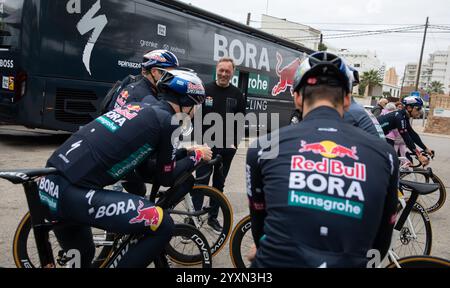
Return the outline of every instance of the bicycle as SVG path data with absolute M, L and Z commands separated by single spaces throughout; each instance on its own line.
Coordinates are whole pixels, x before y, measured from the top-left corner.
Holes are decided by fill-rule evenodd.
M 185 223 L 195 226 L 207 239 L 213 256 L 217 255 L 224 247 L 231 233 L 233 221 L 233 210 L 231 205 L 226 196 L 220 191 L 213 187 L 202 185 L 194 185 L 189 193 L 185 195 L 171 207 L 167 209 L 175 223 Z M 156 181 L 152 180 L 152 189 L 148 199 L 155 203 L 158 198 L 166 193 L 171 194 L 175 191 L 180 184 L 187 180 L 198 167 L 197 167 L 178 179 L 172 187 L 165 191 L 159 191 L 160 187 Z M 208 218 L 208 213 L 211 209 L 210 205 L 213 202 L 217 203 L 218 207 L 217 215 L 217 219 L 221 225 L 222 231 L 215 231 L 207 224 Z M 182 265 L 189 266 L 199 264 L 199 260 L 189 256 L 184 257 L 182 253 L 171 255 L 173 261 Z M 195 194 L 204 200 L 200 208 L 195 208 L 191 197 Z M 200 178 L 194 179 L 194 182 L 200 182 L 211 175 L 211 171 Z M 216 160 L 205 165 L 213 165 L 213 163 L 221 161 L 221 155 L 217 155 Z
M 417 159 L 416 155 L 412 153 L 407 153 L 407 157 L 399 157 L 401 165 L 400 166 L 400 178 L 405 180 L 409 180 L 414 182 L 427 183 L 434 183 L 439 185 L 439 187 L 435 193 L 431 193 L 428 195 L 424 195 L 420 197 L 420 202 L 424 207 L 428 213 L 432 213 L 438 211 L 444 204 L 446 200 L 446 190 L 445 186 L 442 181 L 438 176 L 434 174 L 432 168 L 428 167 L 426 168 L 422 167 L 421 163 L 414 164 L 412 161 L 411 154 Z M 426 156 L 429 160 L 434 158 L 435 155 L 434 150 L 431 156 L 422 151 L 422 155 Z M 413 165 L 408 165 L 409 162 Z
M 65 266 L 72 258 L 61 248 L 56 248 L 57 242 L 55 236 L 53 243 L 58 256 L 55 263 L 52 246 L 49 241 L 51 231 L 55 228 L 66 225 L 62 222 L 50 222 L 45 220 L 45 213 L 41 206 L 36 182 L 40 177 L 57 173 L 57 169 L 51 168 L 39 169 L 7 171 L 0 172 L 0 177 L 5 179 L 15 184 L 23 184 L 29 209 L 29 213 L 23 217 L 15 233 L 13 244 L 13 253 L 16 266 L 20 268 L 47 267 Z M 170 259 L 181 259 L 189 263 L 196 263 L 205 268 L 210 268 L 212 264 L 212 254 L 206 238 L 199 230 L 189 224 L 176 224 L 173 236 L 160 257 L 154 261 L 155 267 L 171 267 Z M 136 240 L 136 236 L 112 234 L 103 231 L 93 237 L 96 247 L 101 247 L 99 255 L 93 261 L 93 267 L 114 267 L 120 258 L 125 255 L 131 242 Z M 163 209 L 167 208 L 169 213 L 182 214 L 189 216 L 199 216 L 208 212 L 207 209 L 191 212 L 170 210 L 174 204 L 171 196 L 173 191 L 191 175 L 201 165 L 197 165 L 190 170 L 184 173 L 169 190 L 159 193 L 158 204 Z M 199 251 L 189 253 L 185 248 L 181 254 L 176 248 L 182 244 L 184 249 L 187 245 Z M 216 159 L 206 162 L 201 162 L 202 165 L 212 165 L 221 159 Z M 35 248 L 30 244 L 31 229 L 35 237 Z M 29 256 L 35 256 L 36 253 L 39 261 Z M 176 243 L 177 238 L 181 244 Z
M 420 204 L 416 202 L 419 195 L 423 196 L 434 192 L 437 188 L 438 184 L 429 184 L 417 183 L 405 180 L 400 180 L 399 193 L 399 211 L 392 238 L 389 253 L 391 260 L 397 259 L 411 255 L 421 254 L 428 255 L 431 253 L 432 241 L 432 233 L 430 219 L 427 212 Z M 251 263 L 244 256 L 249 250 L 254 243 L 251 231 L 251 221 L 250 216 L 246 216 L 237 224 L 232 233 L 230 240 L 230 257 L 235 268 L 245 268 L 249 267 Z M 406 200 L 401 193 L 406 190 L 410 191 L 410 197 Z M 423 247 L 416 247 L 423 243 Z M 409 249 L 408 253 L 401 253 Z

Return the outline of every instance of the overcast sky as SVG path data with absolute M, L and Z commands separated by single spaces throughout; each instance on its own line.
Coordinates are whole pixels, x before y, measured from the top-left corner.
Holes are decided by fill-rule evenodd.
M 447 50 L 450 45 L 450 0 L 400 0 L 396 1 L 390 0 L 371 0 L 367 1 L 355 0 L 318 0 L 314 1 L 294 0 L 180 0 L 182 1 L 242 23 L 246 22 L 248 11 L 251 15 L 251 26 L 260 27 L 261 14 L 266 14 L 311 26 L 322 31 L 325 43 L 337 48 L 346 48 L 358 51 L 372 50 L 376 52 L 380 60 L 386 64 L 388 68 L 394 66 L 401 78 L 406 63 L 419 61 L 420 52 L 423 36 L 423 28 L 421 33 L 397 33 L 369 36 L 326 40 L 326 34 L 347 33 L 343 32 L 325 31 L 334 29 L 357 30 L 378 30 L 425 24 L 426 17 L 430 16 L 430 25 L 447 25 L 449 30 L 428 30 L 442 33 L 428 33 L 425 49 L 424 60 L 428 60 L 428 54 L 437 50 Z

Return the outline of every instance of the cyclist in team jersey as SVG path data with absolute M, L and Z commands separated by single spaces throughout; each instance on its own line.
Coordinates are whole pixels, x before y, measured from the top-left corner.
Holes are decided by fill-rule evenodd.
M 47 163 L 47 167 L 55 167 L 59 174 L 43 177 L 39 184 L 39 193 L 42 204 L 48 208 L 50 220 L 61 220 L 70 224 L 54 231 L 63 249 L 78 249 L 81 253 L 81 262 L 83 267 L 89 267 L 95 251 L 90 227 L 95 227 L 112 232 L 128 234 L 143 234 L 142 238 L 131 245 L 128 251 L 118 263 L 118 267 L 145 267 L 158 256 L 171 237 L 174 222 L 169 215 L 153 203 L 137 195 L 108 190 L 102 188 L 114 183 L 135 169 L 145 175 L 146 163 L 153 155 L 157 155 L 154 174 L 162 185 L 170 187 L 179 174 L 189 169 L 202 159 L 210 161 L 212 153 L 208 147 L 198 146 L 190 151 L 186 151 L 186 157 L 175 163 L 178 141 L 173 132 L 179 128 L 178 122 L 172 120 L 183 112 L 193 118 L 195 107 L 202 104 L 205 96 L 203 83 L 194 73 L 177 70 L 173 70 L 165 73 L 158 83 L 161 101 L 154 105 L 144 105 L 140 103 L 131 103 L 102 115 L 75 133 L 52 154 Z
M 350 91 L 352 87 L 351 72 L 341 58 L 326 52 L 316 52 L 303 61 L 296 73 L 294 84 L 294 104 L 302 111 L 303 119 L 300 123 L 284 127 L 269 136 L 274 142 L 269 147 L 279 147 L 277 156 L 268 149 L 264 141 L 258 142 L 247 152 L 247 185 L 253 237 L 258 250 L 251 267 L 366 267 L 368 261 L 367 252 L 371 249 L 378 249 L 383 257 L 390 245 L 397 205 L 398 160 L 392 147 L 383 140 L 345 122 L 342 118 L 345 110 L 350 104 Z
M 418 134 L 413 129 L 410 124 L 410 118 L 419 118 L 423 105 L 423 100 L 419 97 L 413 96 L 409 96 L 402 99 L 403 108 L 380 116 L 377 119 L 386 135 L 393 130 L 397 129 L 409 150 L 417 155 L 418 159 L 423 165 L 427 165 L 429 160 L 426 156 L 422 155 L 420 150 L 416 146 L 416 145 L 423 149 L 428 155 L 433 155 L 433 151 L 425 145 Z M 386 139 L 393 147 L 396 142 L 390 139 Z

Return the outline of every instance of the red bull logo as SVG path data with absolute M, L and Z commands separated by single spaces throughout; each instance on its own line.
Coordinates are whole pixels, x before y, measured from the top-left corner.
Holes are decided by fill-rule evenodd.
M 154 54 L 150 56 L 149 59 L 151 60 L 155 60 L 159 62 L 167 62 L 167 60 L 163 57 L 160 55 L 158 55 Z
M 319 154 L 327 158 L 343 158 L 348 157 L 354 160 L 359 160 L 359 157 L 357 155 L 357 150 L 355 145 L 350 148 L 340 145 L 332 141 L 323 141 L 315 143 L 308 143 L 302 140 L 301 143 L 302 148 L 298 152 L 311 152 L 315 154 Z
M 139 105 L 127 105 L 126 107 L 129 112 L 138 112 L 142 110 L 142 107 Z
M 276 96 L 281 93 L 286 91 L 289 86 L 290 88 L 291 95 L 293 95 L 293 85 L 295 74 L 301 62 L 299 58 L 297 58 L 290 63 L 286 66 L 280 69 L 281 65 L 283 61 L 282 55 L 277 52 L 276 55 L 277 58 L 276 73 L 279 79 L 278 83 L 273 87 L 272 92 L 272 96 Z
M 127 90 L 123 90 L 119 95 L 116 101 L 116 105 L 118 105 L 120 107 L 125 105 L 126 103 L 127 98 L 128 100 L 129 94 Z
M 150 226 L 151 231 L 155 231 L 158 228 L 162 221 L 163 217 L 163 212 L 161 208 L 156 206 L 149 207 L 145 208 L 143 208 L 144 204 L 142 201 L 139 201 L 139 206 L 137 210 L 138 214 L 139 215 L 135 217 L 130 220 L 129 223 L 132 224 L 140 223 L 144 222 L 145 227 L 146 226 Z
M 188 85 L 187 93 L 198 94 L 204 94 L 205 91 L 203 85 L 201 84 L 196 84 L 189 82 Z
M 137 116 L 139 111 L 141 111 L 143 108 L 141 106 L 137 105 L 128 105 L 126 106 L 120 107 L 115 109 L 114 111 L 126 118 L 127 120 L 131 120 Z

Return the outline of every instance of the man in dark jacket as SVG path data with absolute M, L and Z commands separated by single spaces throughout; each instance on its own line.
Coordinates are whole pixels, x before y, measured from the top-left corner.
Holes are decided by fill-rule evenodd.
M 380 99 L 376 107 L 372 108 L 372 110 L 371 111 L 374 116 L 377 117 L 380 115 L 385 106 L 389 101 L 387 99 L 383 98 L 381 99 Z
M 219 165 L 212 167 L 206 167 L 198 169 L 197 174 L 197 178 L 210 173 L 210 169 L 214 169 L 213 176 L 213 187 L 223 192 L 225 181 L 238 146 L 241 140 L 242 135 L 238 135 L 235 122 L 231 127 L 227 126 L 226 115 L 235 115 L 239 113 L 245 114 L 245 98 L 240 90 L 229 83 L 234 74 L 235 66 L 232 58 L 221 58 L 218 62 L 216 68 L 216 80 L 205 85 L 206 97 L 202 107 L 203 120 L 210 113 L 218 113 L 214 116 L 220 117 L 224 126 L 219 133 L 215 133 L 213 139 L 205 139 L 211 125 L 202 125 L 203 138 L 203 142 L 212 148 L 214 158 L 218 154 L 222 156 L 222 169 L 219 169 Z M 218 207 L 217 203 L 210 203 L 213 209 L 210 211 L 208 223 L 216 233 L 222 233 L 222 228 L 217 219 L 218 213 Z M 200 206 L 201 198 L 193 195 L 193 200 L 196 208 Z M 208 185 L 210 176 L 198 183 Z

